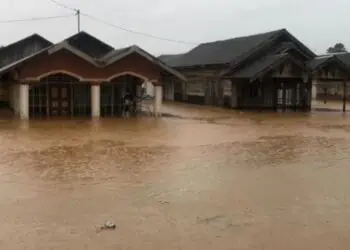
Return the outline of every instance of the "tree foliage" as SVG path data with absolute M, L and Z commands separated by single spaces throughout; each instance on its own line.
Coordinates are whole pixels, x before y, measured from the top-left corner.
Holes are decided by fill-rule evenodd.
M 338 53 L 347 52 L 347 49 L 346 49 L 344 44 L 342 43 L 337 43 L 332 47 L 330 47 L 327 49 L 327 53 Z

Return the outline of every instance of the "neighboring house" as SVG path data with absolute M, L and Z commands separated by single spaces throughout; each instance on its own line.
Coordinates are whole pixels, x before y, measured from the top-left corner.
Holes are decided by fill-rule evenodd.
M 276 109 L 282 108 L 303 109 L 309 109 L 311 105 L 312 80 L 325 65 L 310 67 L 316 55 L 285 29 L 265 33 L 202 44 L 186 53 L 178 55 L 165 55 L 158 57 L 166 63 L 179 71 L 187 78 L 187 82 L 180 82 L 175 79 L 167 81 L 164 86 L 164 99 L 173 100 L 206 105 L 225 106 L 233 108 L 261 108 Z
M 44 48 L 45 48 L 53 44 L 41 36 L 34 34 L 19 41 L 9 45 L 5 47 L 0 47 L 0 68 L 1 68 L 37 52 Z M 7 81 L 0 81 L 0 107 L 9 107 L 9 87 Z
M 313 98 L 317 100 L 342 100 L 344 97 L 344 80 L 339 80 L 331 81 L 327 81 L 315 80 L 313 86 Z M 331 54 L 319 56 L 313 62 L 320 64 L 326 62 L 330 63 L 333 61 L 337 61 L 344 64 L 344 66 L 350 67 L 350 53 L 339 53 L 335 54 Z M 350 91 L 347 91 L 346 96 L 347 94 L 347 99 L 350 99 Z
M 142 90 L 142 86 L 146 86 L 146 94 L 151 94 L 154 98 L 154 112 L 159 114 L 162 102 L 162 88 L 164 79 L 168 77 L 181 81 L 186 80 L 183 75 L 137 46 L 135 45 L 117 50 L 85 32 L 80 32 L 57 44 L 53 44 L 42 37 L 36 34 L 0 49 L 0 97 L 3 105 L 9 106 L 13 111 L 23 119 L 31 117 L 68 116 L 116 116 L 122 113 L 121 107 L 123 98 L 126 93 L 130 93 L 134 96 L 140 97 Z

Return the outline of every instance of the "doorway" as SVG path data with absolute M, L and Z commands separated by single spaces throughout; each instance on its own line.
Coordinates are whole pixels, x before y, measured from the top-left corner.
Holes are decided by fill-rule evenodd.
M 70 89 L 71 89 L 69 84 L 54 84 L 49 86 L 49 98 L 50 116 L 68 116 L 71 114 Z

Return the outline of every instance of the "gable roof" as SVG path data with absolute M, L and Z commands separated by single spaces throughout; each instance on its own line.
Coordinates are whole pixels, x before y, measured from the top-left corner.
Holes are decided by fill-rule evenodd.
M 350 53 L 345 53 L 341 54 L 337 54 L 336 56 L 344 63 L 350 67 Z
M 238 78 L 251 78 L 268 67 L 272 65 L 278 61 L 282 58 L 283 58 L 283 55 L 271 55 L 264 57 L 243 68 L 227 76 Z
M 285 53 L 283 54 L 278 54 L 268 55 L 255 61 L 247 66 L 227 76 L 237 78 L 248 78 L 251 80 L 249 81 L 254 81 L 259 77 L 269 72 L 283 63 L 287 61 L 289 61 L 293 63 L 303 69 L 308 70 L 307 65 L 300 63 L 294 59 L 293 58 L 290 54 Z
M 159 57 L 169 65 L 173 67 L 187 67 L 207 65 L 230 64 L 233 62 L 237 63 L 243 60 L 254 52 L 260 49 L 270 41 L 283 35 L 287 36 L 306 54 L 311 58 L 316 56 L 314 53 L 292 35 L 285 29 L 278 30 L 252 35 L 208 43 L 201 44 L 190 51 L 182 55 L 164 55 Z
M 80 50 L 75 47 L 71 46 L 65 39 L 63 42 L 57 44 L 50 47 L 47 52 L 48 52 L 49 55 L 57 52 L 63 49 L 69 51 L 79 57 L 83 59 L 96 66 L 99 66 L 94 59 L 84 52 Z
M 165 63 L 169 65 L 173 64 L 174 61 L 178 60 L 184 55 L 186 54 L 167 54 L 165 55 L 161 55 L 157 58 L 159 59 Z
M 187 80 L 182 74 L 168 66 L 157 58 L 135 45 L 120 49 L 115 49 L 90 35 L 85 32 L 81 32 L 76 35 L 66 39 L 59 43 L 54 45 L 51 45 L 43 49 L 36 51 L 33 53 L 18 60 L 0 67 L 0 75 L 5 72 L 42 53 L 53 54 L 62 50 L 66 50 L 87 61 L 97 67 L 103 68 L 133 53 L 136 53 L 145 58 L 149 61 L 155 64 L 167 72 L 177 77 L 182 80 Z M 84 41 L 88 42 L 85 44 L 82 42 Z
M 20 40 L 3 47 L 1 47 L 0 52 L 0 67 L 3 66 L 10 64 L 18 60 L 19 60 L 39 51 L 52 45 L 52 43 L 43 37 L 37 34 L 33 34 Z
M 311 70 L 314 70 L 319 67 L 319 66 L 332 59 L 334 57 L 331 55 L 326 55 L 328 56 L 323 56 L 317 57 L 309 62 L 308 64 Z
M 103 58 L 102 59 L 104 64 L 109 65 L 133 53 L 135 53 L 140 55 L 145 58 L 149 61 L 157 65 L 165 71 L 177 77 L 182 80 L 186 80 L 186 79 L 182 74 L 170 67 L 166 64 L 157 58 L 147 52 L 141 48 L 135 45 L 132 46 L 116 50 L 110 53 Z
M 249 36 L 239 37 L 231 39 L 212 42 L 206 43 L 201 44 L 190 51 L 181 56 L 174 60 L 174 56 L 167 58 L 169 65 L 175 67 L 187 67 L 201 65 L 205 65 L 226 64 L 230 63 L 243 54 L 249 51 L 253 48 L 259 45 L 272 37 L 277 34 L 280 30 L 264 33 Z
M 68 44 L 83 52 L 91 57 L 95 59 L 99 58 L 114 50 L 114 48 L 98 39 L 95 37 L 83 31 L 80 32 L 64 40 L 68 43 Z
M 345 53 L 347 54 L 334 54 L 322 56 L 318 57 L 311 61 L 310 61 L 308 65 L 313 72 L 315 72 L 319 69 L 320 69 L 326 65 L 327 65 L 334 62 L 338 65 L 344 70 L 348 72 L 350 72 L 350 53 Z

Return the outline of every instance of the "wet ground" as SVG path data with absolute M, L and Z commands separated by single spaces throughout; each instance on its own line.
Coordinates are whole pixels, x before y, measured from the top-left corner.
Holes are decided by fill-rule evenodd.
M 290 113 L 240 113 L 227 110 L 183 105 L 166 105 L 165 110 L 183 118 L 163 118 L 107 119 L 98 121 L 78 120 L 60 120 L 20 122 L 8 119 L 0 122 L 0 249 L 26 249 L 30 250 L 51 249 L 148 249 L 152 250 L 177 249 L 299 249 L 347 249 L 350 244 L 350 167 L 350 118 L 339 113 L 314 113 L 310 114 Z M 102 232 L 96 229 L 111 218 L 116 224 L 116 230 Z

